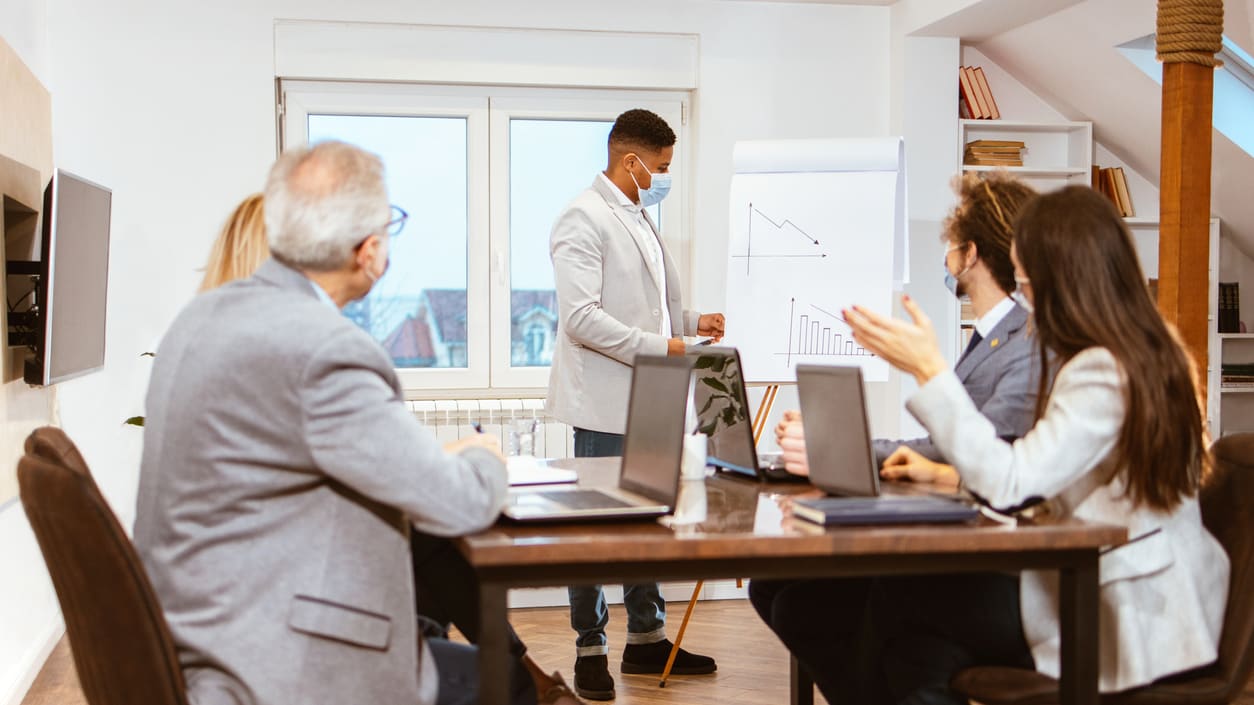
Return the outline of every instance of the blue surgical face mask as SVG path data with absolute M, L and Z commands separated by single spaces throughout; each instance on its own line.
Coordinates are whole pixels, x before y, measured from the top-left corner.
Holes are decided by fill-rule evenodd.
M 668 194 L 672 184 L 672 176 L 667 173 L 652 173 L 642 160 L 640 163 L 651 176 L 651 183 L 648 189 L 641 188 L 634 175 L 629 173 L 637 187 L 640 206 L 646 208 L 661 202 Z
M 942 263 L 945 272 L 944 281 L 945 286 L 954 296 L 959 297 L 962 295 L 959 291 L 959 278 L 971 269 L 967 266 L 957 275 L 952 274 L 948 269 L 947 260 Z M 946 249 L 945 256 L 946 260 L 949 252 L 954 250 L 961 249 L 961 246 L 951 246 Z
M 1031 315 L 1034 313 L 1034 307 L 1023 292 L 1019 290 L 1015 290 L 1010 296 L 1013 301 Z

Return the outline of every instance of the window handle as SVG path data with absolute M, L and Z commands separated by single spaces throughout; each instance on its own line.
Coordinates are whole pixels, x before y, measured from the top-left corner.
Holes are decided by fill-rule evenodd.
M 504 251 L 498 248 L 495 252 L 494 263 L 494 268 L 499 285 L 505 286 L 507 283 L 506 260 Z

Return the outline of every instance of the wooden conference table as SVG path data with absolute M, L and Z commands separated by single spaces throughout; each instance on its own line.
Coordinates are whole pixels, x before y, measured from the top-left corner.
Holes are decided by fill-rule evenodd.
M 1098 701 L 1098 549 L 1126 541 L 1125 528 L 1069 520 L 1010 526 L 982 518 L 977 524 L 824 528 L 787 516 L 781 508 L 784 496 L 814 491 L 808 485 L 768 484 L 722 475 L 684 483 L 676 522 L 669 526 L 653 521 L 528 525 L 501 522 L 478 534 L 460 539 L 457 545 L 480 579 L 480 702 L 484 705 L 505 705 L 508 701 L 508 673 L 507 599 L 508 589 L 586 584 L 733 578 L 803 578 L 1034 569 L 1052 569 L 1060 572 L 1061 698 L 1063 705 L 1096 705 Z M 556 460 L 554 464 L 578 470 L 583 486 L 604 486 L 616 483 L 619 458 Z M 813 694 L 793 688 L 793 703 L 808 702 Z M 704 520 L 698 504 L 704 486 Z

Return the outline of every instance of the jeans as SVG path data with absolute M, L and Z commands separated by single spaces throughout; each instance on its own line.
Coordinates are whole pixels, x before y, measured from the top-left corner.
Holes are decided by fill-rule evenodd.
M 608 654 L 608 642 L 605 630 L 609 620 L 608 608 L 601 585 L 568 587 L 572 628 L 577 632 L 577 657 Z M 624 604 L 628 617 L 627 644 L 646 644 L 665 640 L 665 605 L 658 583 L 624 585 Z M 592 457 L 621 456 L 623 448 L 623 435 L 613 434 L 574 428 L 575 457 Z
M 447 628 L 451 622 L 473 645 L 479 637 L 478 583 L 469 565 L 448 539 L 413 531 L 411 535 L 411 554 L 415 585 L 416 611 L 419 627 L 435 661 L 439 678 L 437 705 L 473 705 L 478 702 L 478 656 L 476 647 L 448 641 Z M 527 649 L 509 626 L 510 652 L 516 657 L 511 663 L 511 705 L 533 705 L 536 701 L 535 687 L 521 660 Z

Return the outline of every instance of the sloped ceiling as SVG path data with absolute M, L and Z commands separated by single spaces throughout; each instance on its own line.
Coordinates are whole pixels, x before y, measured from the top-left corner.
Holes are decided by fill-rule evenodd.
M 1159 182 L 1161 87 L 1126 60 L 1116 49 L 1119 44 L 1155 32 L 1156 0 L 1087 0 L 978 42 L 973 45 L 1070 119 L 1093 121 L 1095 139 L 1152 183 Z M 1254 158 L 1214 130 L 1212 196 L 1213 211 L 1224 222 L 1224 232 L 1245 253 L 1254 257 Z M 1254 46 L 1254 0 L 1227 0 L 1225 8 L 1225 33 L 1250 53 Z

